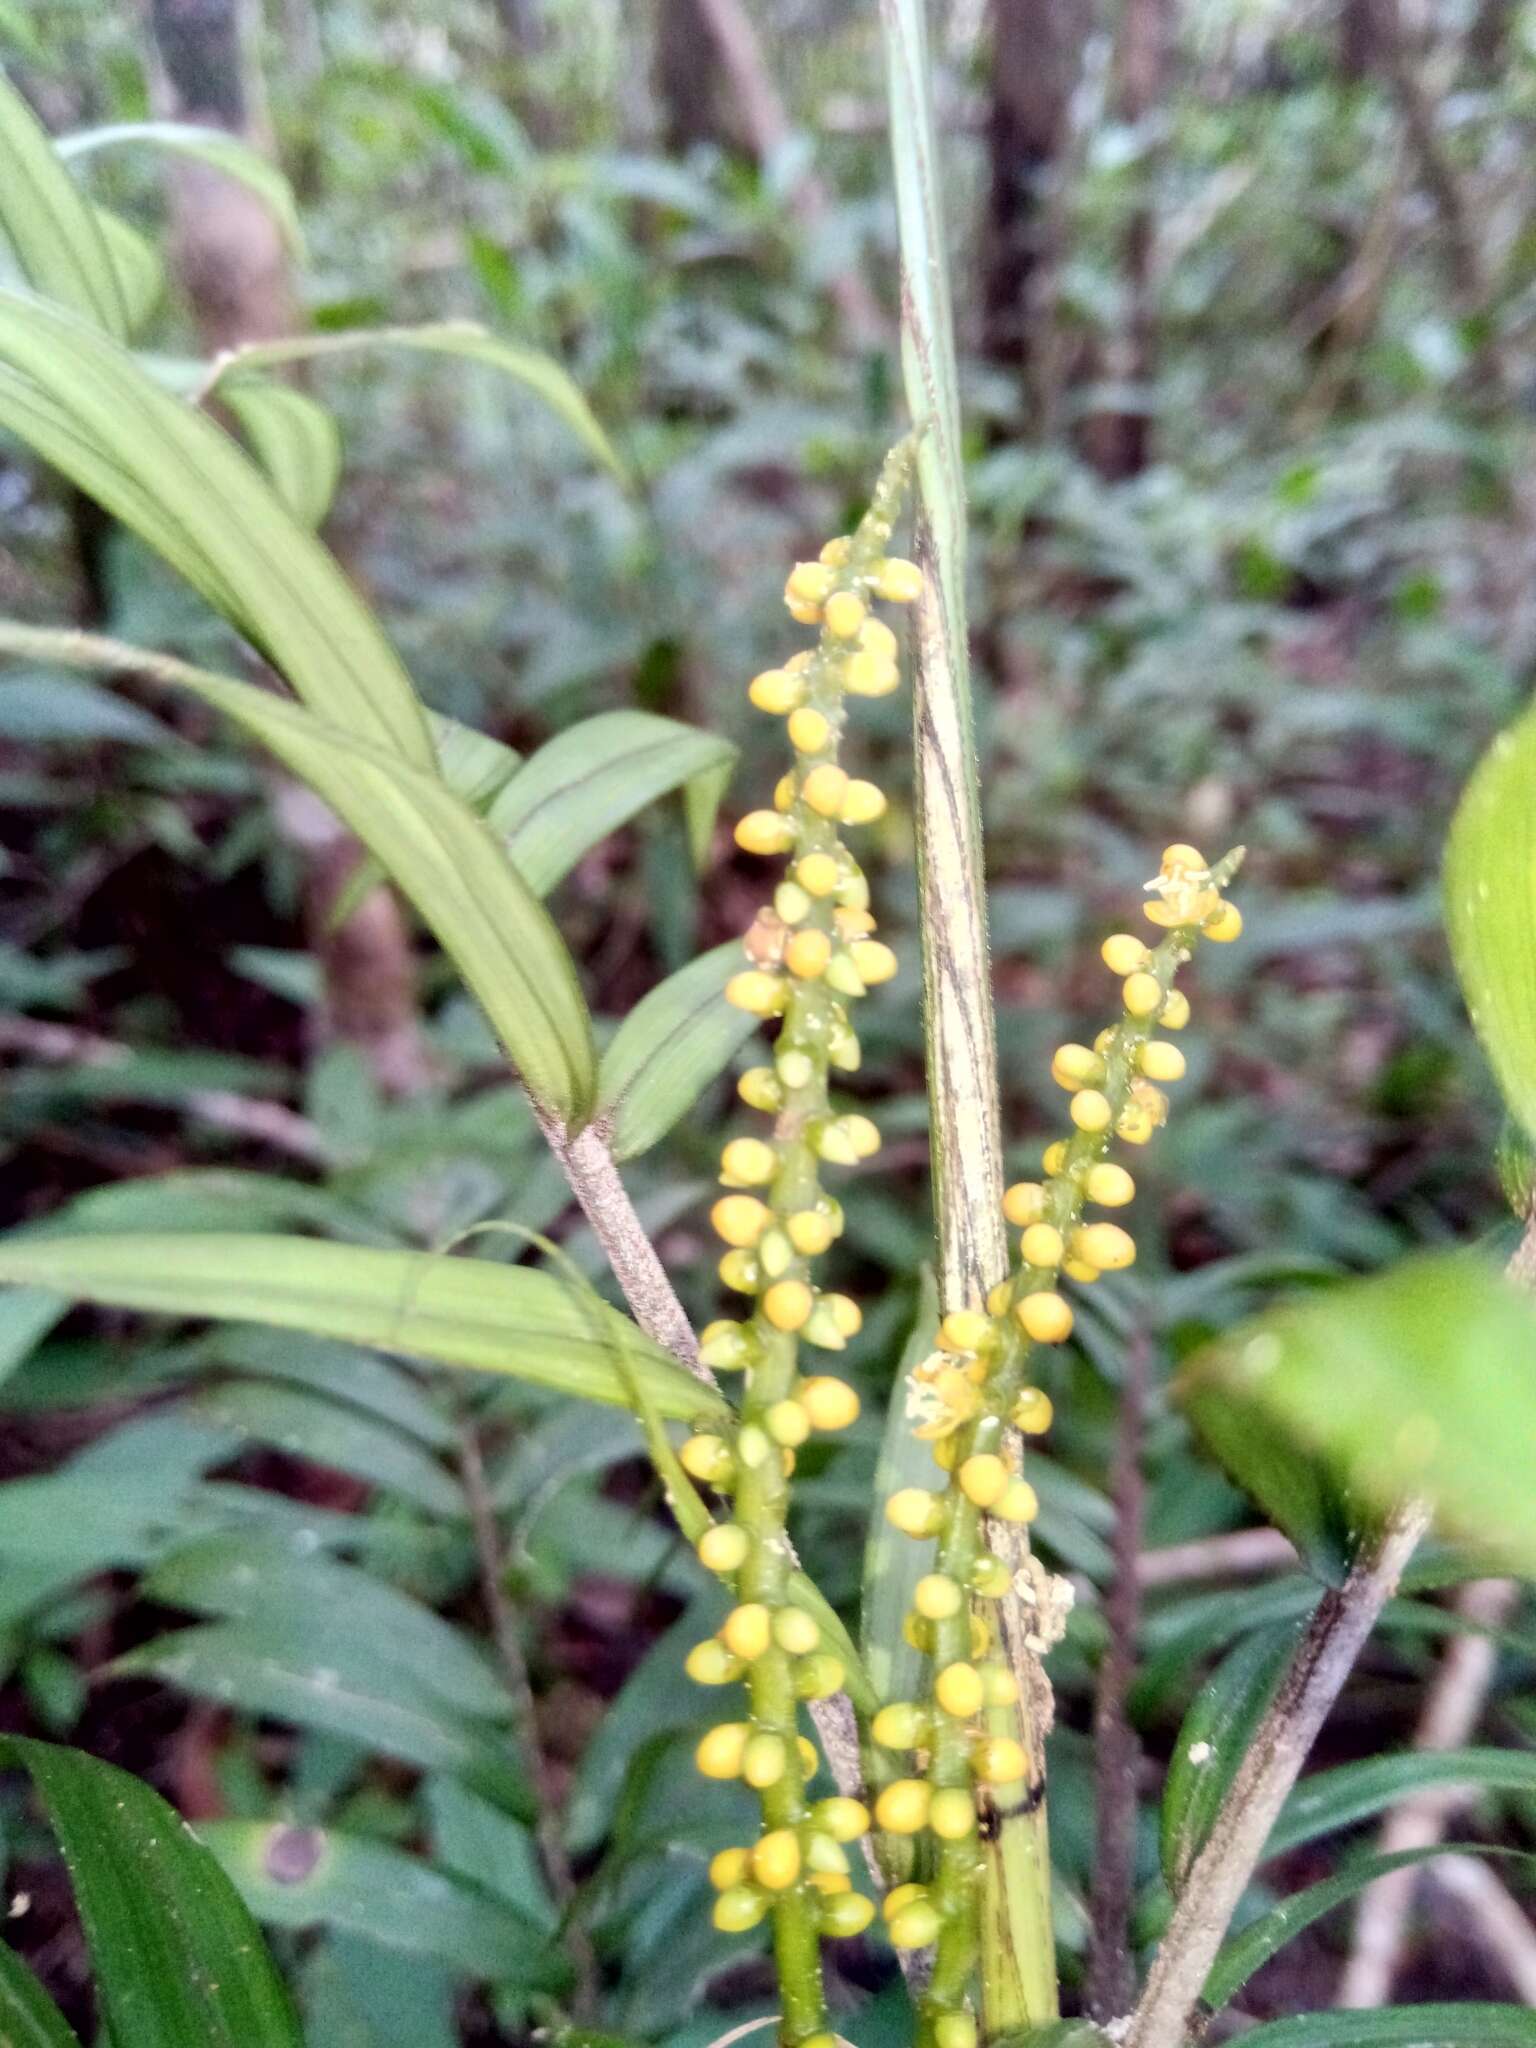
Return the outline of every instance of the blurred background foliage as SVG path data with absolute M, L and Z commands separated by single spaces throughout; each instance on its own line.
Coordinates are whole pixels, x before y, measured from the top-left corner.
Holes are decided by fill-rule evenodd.
M 1105 1482 L 1127 1332 L 1150 1340 L 1161 1380 L 1201 1342 L 1282 1291 L 1505 1230 L 1495 1097 L 1448 970 L 1436 870 L 1455 795 L 1490 738 L 1524 702 L 1533 657 L 1536 10 L 1495 0 L 949 0 L 934 15 L 969 438 L 977 682 L 1009 1166 L 1028 1171 L 1056 1115 L 1048 1052 L 1104 1021 L 1098 941 L 1127 920 L 1164 841 L 1248 842 L 1242 946 L 1200 961 L 1181 1106 L 1144 1166 L 1137 1273 L 1095 1294 L 1052 1388 L 1061 1420 L 1039 1469 L 1041 1549 L 1081 1590 L 1053 1675 L 1062 1693 L 1051 1802 L 1067 1970 L 1082 1951 L 1091 1826 L 1086 1709 L 1113 1518 Z M 175 360 L 287 331 L 470 317 L 570 369 L 633 476 L 626 489 L 532 398 L 442 357 L 348 356 L 307 365 L 303 385 L 339 422 L 343 472 L 325 534 L 385 620 L 427 702 L 526 751 L 586 714 L 633 706 L 705 726 L 741 748 L 725 812 L 755 804 L 780 773 L 779 736 L 746 705 L 745 682 L 789 645 L 778 595 L 786 566 L 846 523 L 900 419 L 894 252 L 876 11 L 850 1 L 276 0 L 267 7 L 0 0 L 5 63 L 52 131 L 173 114 L 238 129 L 272 152 L 299 195 L 302 251 L 210 173 L 116 150 L 75 168 L 170 254 L 150 350 Z M 277 1935 L 315 2047 L 492 2042 L 573 2009 L 524 1783 L 507 1782 L 520 1660 L 603 1982 L 584 2023 L 701 2048 L 730 2011 L 766 2011 L 771 1979 L 707 1923 L 706 1858 L 741 1832 L 730 1794 L 693 1780 L 687 1752 L 707 1710 L 680 1673 L 714 1589 L 664 1521 L 629 1419 L 259 1331 L 188 1332 L 12 1293 L 1 1320 L 0 1720 L 128 1763 L 194 1817 Z M 482 1023 L 384 897 L 337 925 L 356 853 L 294 789 L 184 703 L 13 668 L 0 681 L 0 1208 L 6 1225 L 317 1230 L 350 1242 L 437 1246 L 497 1218 L 556 1234 L 600 1283 L 602 1264 Z M 871 1309 L 851 1358 L 867 1417 L 847 1442 L 806 1454 L 798 1500 L 806 1565 L 851 1613 L 884 1407 L 930 1251 L 918 990 L 912 965 L 868 1010 L 857 1096 L 886 1134 L 880 1168 L 850 1186 L 842 1279 Z M 700 868 L 672 797 L 586 853 L 551 902 L 609 1029 L 666 973 L 745 928 L 763 883 L 722 827 Z M 15 448 L 0 448 L 2 607 L 229 665 L 226 631 L 154 559 Z M 1150 1592 L 1136 1714 L 1151 1750 L 1167 1751 L 1199 1675 L 1241 1638 L 1303 1612 L 1316 1586 L 1282 1565 L 1255 1588 L 1216 1576 Z M 692 1314 L 718 1305 L 704 1207 L 730 1090 L 721 1082 L 625 1175 Z M 1449 1613 L 1431 1589 L 1456 1569 L 1434 1556 L 1389 1616 L 1334 1734 L 1341 1751 L 1406 1734 Z M 1154 1392 L 1146 1537 L 1154 1550 L 1223 1534 L 1250 1516 Z M 915 964 L 905 703 L 870 706 L 860 740 L 893 800 L 871 873 L 885 934 Z M 33 1904 L 16 1937 L 78 2018 L 87 2008 L 62 1879 L 16 1805 L 12 1848 Z M 903 2009 L 880 1951 L 842 1944 L 842 1987 L 860 2048 L 900 2039 Z M 1528 1742 L 1535 1637 L 1513 1613 L 1491 1709 L 1505 1739 Z M 1425 1992 L 1504 1996 L 1499 1966 L 1431 1940 L 1412 1965 Z M 1525 1841 L 1536 1810 L 1518 1791 L 1479 1807 L 1489 1838 Z M 1296 2002 L 1280 1963 L 1246 1997 L 1258 2015 Z M 1148 1809 L 1141 1931 L 1164 1910 Z M 519 1260 L 526 1241 L 486 1232 L 475 1255 Z M 1331 1972 L 1339 1937 L 1322 1932 L 1306 1966 Z

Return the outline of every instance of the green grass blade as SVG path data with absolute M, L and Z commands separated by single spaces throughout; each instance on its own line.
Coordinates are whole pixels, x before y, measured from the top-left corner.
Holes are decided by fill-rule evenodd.
M 132 330 L 130 311 L 114 259 L 93 206 L 80 194 L 60 160 L 53 141 L 9 79 L 0 70 L 0 230 L 11 244 L 23 275 L 40 293 L 72 309 L 119 341 L 127 339 Z

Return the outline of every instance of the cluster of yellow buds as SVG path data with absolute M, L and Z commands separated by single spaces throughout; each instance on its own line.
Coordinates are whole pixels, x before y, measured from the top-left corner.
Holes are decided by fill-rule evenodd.
M 946 2019 L 956 2048 L 975 2023 L 963 2004 L 978 1857 L 978 1796 L 1028 1779 L 1030 1762 L 1020 1742 L 996 1731 L 998 1713 L 1018 1700 L 1014 1676 L 991 1656 L 996 1634 L 982 1606 L 1013 1590 L 1014 1570 L 986 1542 L 983 1517 L 1027 1525 L 1039 1510 L 1034 1490 L 1009 1461 L 1009 1426 L 1028 1438 L 1050 1428 L 1053 1404 L 1043 1389 L 1025 1383 L 1034 1347 L 1062 1343 L 1073 1331 L 1073 1311 L 1061 1283 L 1090 1284 L 1133 1263 L 1137 1251 L 1129 1233 L 1113 1221 L 1084 1221 L 1085 1205 L 1122 1209 L 1136 1194 L 1131 1174 L 1104 1156 L 1115 1136 L 1141 1145 L 1167 1117 L 1163 1086 L 1182 1077 L 1186 1064 L 1178 1047 L 1153 1031 L 1182 1029 L 1191 1011 L 1172 979 L 1201 937 L 1220 942 L 1240 935 L 1241 915 L 1221 894 L 1243 857 L 1240 849 L 1211 867 L 1192 846 L 1167 847 L 1145 913 L 1167 935 L 1154 947 L 1127 933 L 1106 940 L 1102 958 L 1122 980 L 1122 1016 L 1089 1047 L 1069 1043 L 1056 1049 L 1051 1073 L 1070 1096 L 1071 1134 L 1045 1149 L 1043 1182 L 1021 1182 L 1006 1190 L 1004 1216 L 1020 1230 L 1018 1264 L 981 1308 L 952 1311 L 941 1322 L 936 1349 L 908 1378 L 908 1414 L 947 1478 L 943 1492 L 908 1486 L 890 1496 L 884 1514 L 897 1531 L 938 1545 L 935 1568 L 916 1583 L 907 1639 L 933 1659 L 931 1703 L 897 1702 L 882 1708 L 871 1729 L 877 1745 L 915 1756 L 920 1773 L 887 1783 L 874 1804 L 875 1824 L 897 1836 L 928 1829 L 937 1839 L 935 1874 L 928 1883 L 903 1885 L 883 1905 L 893 1942 L 904 1947 L 940 1946 L 929 2000 L 934 2031 Z M 1043 1592 L 1064 1608 L 1066 1590 L 1037 1570 L 1023 1594 L 1038 1607 Z M 1044 1645 L 1058 1635 L 1065 1616 L 1040 1616 L 1036 1638 Z M 945 1942 L 958 1944 L 947 1963 Z
M 694 1435 L 679 1454 L 687 1471 L 731 1499 L 731 1516 L 704 1531 L 699 1558 L 727 1582 L 735 1602 L 717 1635 L 695 1646 L 686 1668 L 703 1685 L 746 1682 L 751 1716 L 714 1726 L 697 1746 L 696 1764 L 707 1777 L 742 1779 L 760 1795 L 764 1828 L 755 1846 L 725 1851 L 714 1860 L 715 1923 L 723 1929 L 748 1929 L 771 1912 L 788 2032 L 813 2042 L 823 2026 L 816 1937 L 858 1934 L 874 1920 L 874 1903 L 852 1889 L 846 1845 L 869 1829 L 870 1813 L 857 1798 L 807 1799 L 818 1755 L 797 1727 L 798 1703 L 824 1699 L 841 1688 L 845 1670 L 810 1614 L 794 1603 L 784 1510 L 796 1452 L 814 1430 L 843 1430 L 860 1412 L 856 1392 L 840 1377 L 800 1372 L 800 1343 L 839 1352 L 862 1323 L 854 1300 L 815 1284 L 810 1265 L 842 1232 L 842 1207 L 821 1183 L 822 1168 L 855 1166 L 879 1150 L 879 1131 L 866 1115 L 838 1111 L 829 1094 L 831 1075 L 856 1070 L 861 1053 L 847 1005 L 896 973 L 895 954 L 875 936 L 867 882 L 841 831 L 878 820 L 887 802 L 875 785 L 849 776 L 837 759 L 849 696 L 884 696 L 898 684 L 897 637 L 870 609 L 874 600 L 913 601 L 923 588 L 918 569 L 886 554 L 910 457 L 905 447 L 889 458 L 863 522 L 791 572 L 784 597 L 795 620 L 821 627 L 817 646 L 753 680 L 752 703 L 785 720 L 795 763 L 778 785 L 773 809 L 748 813 L 734 835 L 744 851 L 785 858 L 785 874 L 745 937 L 746 965 L 727 984 L 727 1000 L 757 1017 L 781 1019 L 771 1063 L 750 1068 L 738 1083 L 743 1101 L 775 1119 L 771 1137 L 735 1137 L 724 1147 L 712 1223 L 725 1248 L 718 1267 L 723 1284 L 753 1301 L 748 1320 L 720 1319 L 702 1332 L 700 1356 L 714 1370 L 746 1375 L 735 1436 Z

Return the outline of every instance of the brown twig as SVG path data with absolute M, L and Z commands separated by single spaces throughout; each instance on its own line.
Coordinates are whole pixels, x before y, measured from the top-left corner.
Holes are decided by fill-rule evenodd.
M 1095 1853 L 1091 1894 L 1086 2008 L 1091 2018 L 1107 2022 L 1126 2012 L 1134 2000 L 1135 1975 L 1129 1928 L 1134 1898 L 1140 1745 L 1127 1713 L 1127 1698 L 1134 1674 L 1141 1608 L 1138 1564 L 1146 1509 L 1142 1457 L 1151 1344 L 1145 1332 L 1137 1330 L 1127 1345 L 1112 1488 L 1115 1506 L 1114 1571 L 1103 1605 L 1108 1640 L 1099 1666 L 1093 1716 L 1095 1771 Z
M 600 1983 L 597 1959 L 589 1938 L 572 1913 L 577 1891 L 556 1808 L 544 1796 L 544 1771 L 535 1700 L 513 1613 L 503 1588 L 504 1561 L 499 1528 L 486 1479 L 478 1432 L 467 1418 L 460 1426 L 458 1464 L 474 1540 L 481 1596 L 511 1707 L 513 1740 L 534 1795 L 537 1813 L 534 1832 L 543 1872 L 561 1916 L 564 1941 L 574 1974 L 572 2014 L 579 2021 L 592 2021 L 598 2010 Z
M 1143 1591 L 1215 1578 L 1259 1576 L 1296 1565 L 1299 1557 L 1290 1540 L 1273 1527 L 1254 1527 L 1143 1551 L 1136 1563 L 1137 1578 Z
M 1343 1585 L 1324 1595 L 1217 1814 L 1209 1837 L 1193 1864 L 1126 2035 L 1126 2048 L 1180 2048 L 1197 2014 L 1204 1984 L 1232 1917 L 1320 1729 L 1429 1523 L 1428 1508 L 1414 1501 L 1400 1506 L 1355 1563 Z
M 314 1166 L 336 1164 L 334 1151 L 314 1123 L 281 1104 L 248 1098 L 233 1091 L 195 1088 L 186 1091 L 179 1104 L 187 1114 L 207 1124 L 259 1142 Z M 79 1028 L 20 1016 L 0 1016 L 0 1051 L 16 1052 L 36 1059 L 99 1069 L 123 1065 L 135 1058 L 133 1048 Z

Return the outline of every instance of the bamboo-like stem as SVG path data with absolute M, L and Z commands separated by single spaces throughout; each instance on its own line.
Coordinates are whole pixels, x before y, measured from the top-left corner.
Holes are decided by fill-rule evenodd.
M 1233 1914 L 1263 1854 L 1265 1844 L 1325 1720 L 1430 1520 L 1424 1505 L 1411 1501 L 1397 1509 L 1358 1559 L 1341 1588 L 1328 1590 L 1317 1608 L 1274 1699 L 1231 1784 L 1205 1844 L 1191 1868 L 1125 2038 L 1126 2048 L 1182 2048 L 1197 2018 L 1203 1988 Z
M 979 781 L 972 728 L 965 601 L 965 501 L 952 309 L 949 295 L 925 19 L 921 0 L 882 0 L 902 267 L 902 358 L 908 406 L 925 431 L 918 452 L 918 555 L 928 577 L 918 617 L 918 670 L 914 687 L 915 790 L 933 1179 L 941 1307 L 977 1308 L 1008 1268 L 1000 1208 L 1003 1182 L 993 1007 L 987 945 Z M 1043 1719 L 1050 1695 L 1017 1609 L 1002 1615 L 1002 1632 L 1019 1681 L 1019 1706 L 992 1710 L 1023 1742 L 1041 1786 L 1031 1811 L 1003 1819 L 985 1846 L 980 1921 L 983 2021 L 989 2035 L 1054 2019 L 1057 2002 L 1043 1783 Z M 946 1986 L 978 1941 L 961 1925 L 950 1934 L 955 1956 L 935 1963 Z

